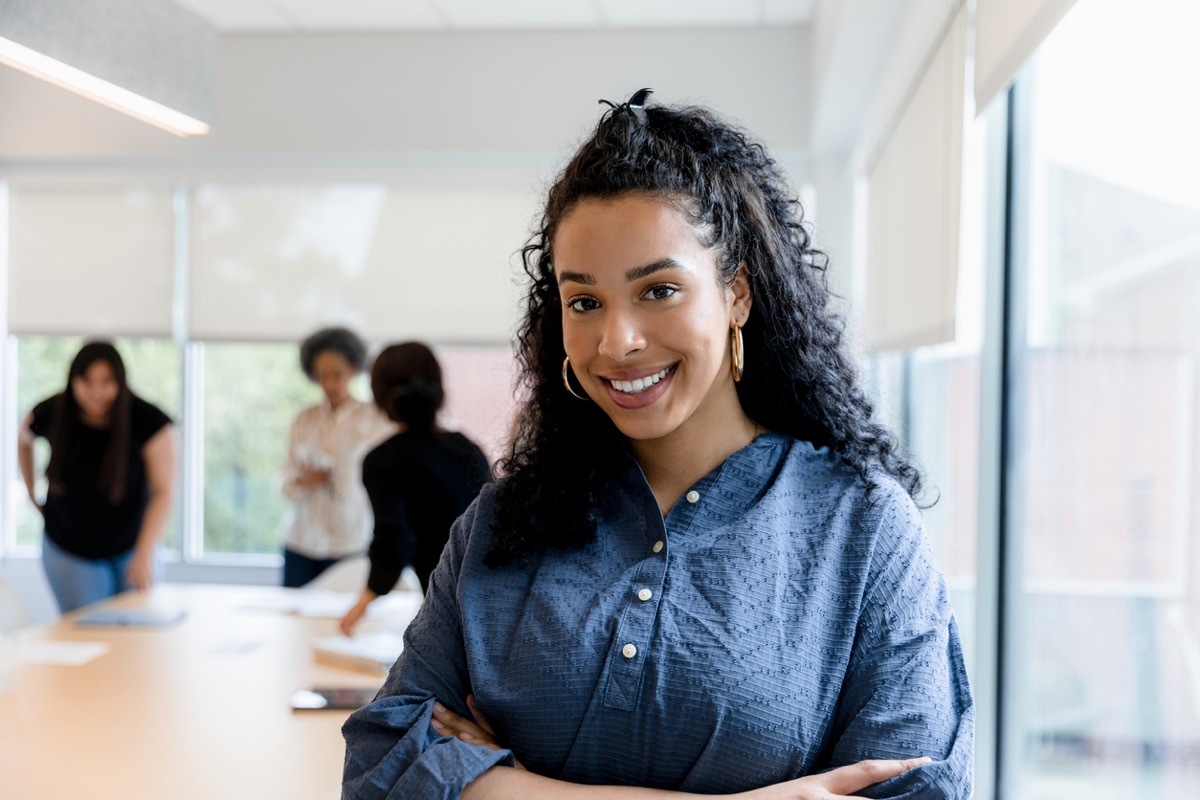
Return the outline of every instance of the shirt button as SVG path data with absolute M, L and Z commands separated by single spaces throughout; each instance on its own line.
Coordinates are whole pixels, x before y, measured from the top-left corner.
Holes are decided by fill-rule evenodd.
M 700 498 L 700 493 L 694 490 L 690 490 L 686 495 L 686 499 L 688 503 L 693 504 L 698 502 Z
M 652 598 L 653 594 L 651 590 L 647 588 L 642 588 L 638 593 L 638 597 L 642 602 L 648 601 Z
M 652 548 L 654 553 L 659 553 L 663 550 L 664 546 L 664 542 L 660 540 L 655 542 Z
M 631 643 L 628 643 L 623 646 L 622 651 L 623 656 L 628 659 L 635 657 L 637 653 L 637 649 L 635 645 Z

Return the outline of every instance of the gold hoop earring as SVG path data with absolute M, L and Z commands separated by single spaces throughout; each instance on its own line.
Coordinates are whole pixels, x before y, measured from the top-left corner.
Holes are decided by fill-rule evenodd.
M 744 349 L 741 328 L 735 323 L 731 323 L 731 336 L 730 340 L 731 354 L 731 370 L 733 379 L 735 383 L 741 381 L 744 371 Z
M 563 385 L 570 394 L 578 399 L 586 401 L 591 398 L 581 395 L 572 389 L 569 382 L 569 373 L 570 365 L 569 356 L 564 359 L 562 371 L 562 377 Z

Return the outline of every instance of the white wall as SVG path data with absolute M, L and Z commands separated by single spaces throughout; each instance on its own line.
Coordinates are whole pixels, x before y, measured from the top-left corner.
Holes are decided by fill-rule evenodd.
M 871 104 L 879 102 L 878 91 L 895 41 L 911 3 L 929 4 L 930 0 L 824 0 L 817 8 L 813 32 L 810 148 L 816 158 L 846 150 L 860 135 L 864 119 L 870 112 Z
M 809 120 L 809 48 L 807 28 L 729 30 L 301 35 L 228 35 L 221 39 L 217 116 L 210 136 L 182 140 L 8 69 L 0 69 L 0 170 L 32 162 L 155 161 L 177 164 L 212 156 L 430 153 L 490 154 L 496 161 L 557 158 L 596 121 L 599 97 L 620 102 L 643 85 L 655 88 L 659 101 L 708 103 L 741 122 L 781 154 L 806 148 Z

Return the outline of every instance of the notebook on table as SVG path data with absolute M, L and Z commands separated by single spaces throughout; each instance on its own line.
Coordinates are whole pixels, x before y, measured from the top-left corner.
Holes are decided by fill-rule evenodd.
M 187 615 L 184 608 L 105 608 L 90 612 L 76 620 L 76 626 L 97 627 L 166 627 L 180 622 Z

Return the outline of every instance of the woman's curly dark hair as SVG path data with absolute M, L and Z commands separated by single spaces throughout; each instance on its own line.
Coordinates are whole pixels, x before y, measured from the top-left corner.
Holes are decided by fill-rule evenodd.
M 365 366 L 367 355 L 367 347 L 361 338 L 352 331 L 343 327 L 332 327 L 319 330 L 306 337 L 300 344 L 299 353 L 300 365 L 305 375 L 311 380 L 315 380 L 314 363 L 318 354 L 329 351 L 342 355 L 350 364 L 356 372 L 361 372 Z
M 648 106 L 643 109 L 626 104 L 608 110 L 550 189 L 540 224 L 522 251 L 524 268 L 531 280 L 518 339 L 522 384 L 527 393 L 497 496 L 493 563 L 501 563 L 551 547 L 575 547 L 595 538 L 597 505 L 612 488 L 626 446 L 623 437 L 599 406 L 570 397 L 560 380 L 564 351 L 560 298 L 553 270 L 553 245 L 560 221 L 582 200 L 636 194 L 662 198 L 690 218 L 703 242 L 714 249 L 721 280 L 731 285 L 741 265 L 746 265 L 753 303 L 744 327 L 745 375 L 736 387 L 745 414 L 767 428 L 835 451 L 871 484 L 870 471 L 880 468 L 894 477 L 915 497 L 921 490 L 922 474 L 900 451 L 893 433 L 872 420 L 872 407 L 858 383 L 856 369 L 843 350 L 841 321 L 830 308 L 825 255 L 813 247 L 798 201 L 789 193 L 782 173 L 760 143 L 705 108 Z

